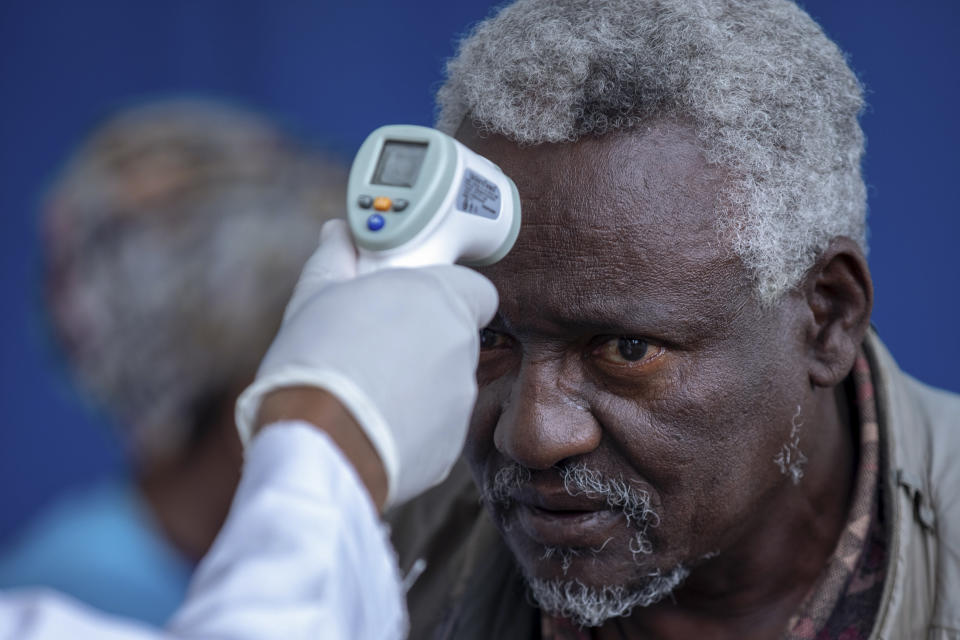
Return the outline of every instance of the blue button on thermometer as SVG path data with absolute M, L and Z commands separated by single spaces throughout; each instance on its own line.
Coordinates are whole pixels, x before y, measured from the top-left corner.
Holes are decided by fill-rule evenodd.
M 520 202 L 515 184 L 497 166 L 450 137 L 434 129 L 410 125 L 388 125 L 376 130 L 364 141 L 352 165 L 348 186 L 347 200 L 348 222 L 359 253 L 358 271 L 363 273 L 389 267 L 460 263 L 472 266 L 491 265 L 505 256 L 513 246 L 520 228 Z M 393 202 L 393 209 L 370 215 L 364 195 Z

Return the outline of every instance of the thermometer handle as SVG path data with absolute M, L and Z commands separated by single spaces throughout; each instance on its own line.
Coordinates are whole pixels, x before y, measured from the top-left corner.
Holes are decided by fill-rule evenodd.
M 431 243 L 416 250 L 405 250 L 389 252 L 370 251 L 362 248 L 358 248 L 357 274 L 361 275 L 386 268 L 406 268 L 439 265 L 449 265 L 454 263 L 459 256 L 458 247 L 453 244 Z

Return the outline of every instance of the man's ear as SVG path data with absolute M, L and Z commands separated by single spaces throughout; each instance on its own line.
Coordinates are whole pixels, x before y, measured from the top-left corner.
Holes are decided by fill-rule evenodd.
M 836 237 L 808 272 L 801 288 L 812 315 L 812 321 L 807 335 L 812 361 L 809 378 L 814 386 L 831 387 L 842 381 L 850 371 L 869 325 L 873 301 L 873 286 L 866 260 L 860 247 L 848 237 Z

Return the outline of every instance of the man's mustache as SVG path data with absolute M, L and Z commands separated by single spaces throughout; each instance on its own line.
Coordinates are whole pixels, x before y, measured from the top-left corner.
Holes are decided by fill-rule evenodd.
M 603 501 L 609 508 L 620 511 L 625 515 L 628 526 L 635 523 L 637 527 L 645 530 L 648 526 L 656 527 L 659 523 L 659 516 L 652 507 L 649 492 L 634 486 L 621 478 L 610 477 L 580 461 L 580 463 L 558 465 L 555 469 L 560 477 L 566 492 L 571 496 L 582 496 Z M 487 479 L 482 489 L 482 500 L 497 505 L 510 506 L 513 501 L 512 495 L 525 487 L 530 481 L 533 473 L 527 468 L 515 462 L 509 463 L 497 470 L 492 479 Z

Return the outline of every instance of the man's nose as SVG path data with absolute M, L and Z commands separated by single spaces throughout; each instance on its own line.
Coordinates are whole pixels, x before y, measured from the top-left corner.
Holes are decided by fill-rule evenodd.
M 589 409 L 571 393 L 565 390 L 562 365 L 555 361 L 538 363 L 525 361 L 513 383 L 508 401 L 501 414 L 494 433 L 494 444 L 502 454 L 522 465 L 535 470 L 548 469 L 565 459 L 589 453 L 599 446 L 602 430 Z

